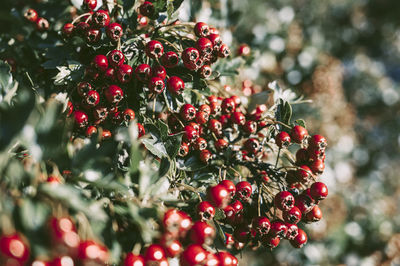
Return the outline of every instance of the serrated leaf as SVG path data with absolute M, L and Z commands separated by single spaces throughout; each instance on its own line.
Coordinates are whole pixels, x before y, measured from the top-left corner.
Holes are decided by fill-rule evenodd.
M 288 102 L 281 99 L 280 98 L 276 113 L 277 120 L 284 123 L 288 125 L 290 124 L 290 120 L 292 115 L 292 108 L 290 104 Z
M 151 134 L 151 138 L 148 138 L 142 139 L 142 142 L 149 151 L 153 154 L 159 158 L 166 157 L 168 156 L 168 154 L 164 145 L 164 144 L 161 139 L 153 134 Z

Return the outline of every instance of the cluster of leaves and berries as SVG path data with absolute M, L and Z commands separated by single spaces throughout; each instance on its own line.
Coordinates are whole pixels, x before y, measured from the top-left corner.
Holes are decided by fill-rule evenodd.
M 61 116 L 60 106 L 51 101 L 34 112 L 32 95 L 21 92 L 16 104 L 0 106 L 7 120 L 15 109 L 23 113 L 24 121 L 18 124 L 22 137 L 18 137 L 14 128 L 5 134 L 11 143 L 2 143 L 1 149 L 9 148 L 0 170 L 4 177 L 4 218 L 0 223 L 3 233 L 0 239 L 0 260 L 7 265 L 24 265 L 30 261 L 35 265 L 104 265 L 112 263 L 130 265 L 167 265 L 178 262 L 182 265 L 238 265 L 235 255 L 247 246 L 275 248 L 283 238 L 299 249 L 307 242 L 307 234 L 298 227 L 299 222 L 313 222 L 323 218 L 318 203 L 328 195 L 327 187 L 316 179 L 323 171 L 327 141 L 320 135 L 309 136 L 302 119 L 291 123 L 292 110 L 289 102 L 276 96 L 280 90 L 275 83 L 259 94 L 238 92 L 226 85 L 226 81 L 237 82 L 235 75 L 249 49 L 245 44 L 238 48 L 239 58 L 231 58 L 227 45 L 223 44 L 217 30 L 202 22 L 185 23 L 172 19 L 175 10 L 179 5 L 166 0 L 132 5 L 117 4 L 98 7 L 95 0 L 84 0 L 82 8 L 87 11 L 64 24 L 59 35 L 63 42 L 53 49 L 71 51 L 66 60 L 58 63 L 54 84 L 60 89 L 56 99 L 63 101 L 67 111 Z M 34 217 L 32 223 L 20 218 L 30 211 Z M 58 61 L 49 51 L 47 67 Z M 148 24 L 138 21 L 140 15 L 148 18 Z M 18 182 L 10 182 L 16 174 L 22 174 Z M 293 157 L 294 141 L 300 147 Z M 45 228 L 49 228 L 42 238 L 37 237 Z M 28 100 L 26 113 L 20 106 Z M 11 73 L 3 74 L 12 80 Z M 34 135 L 26 139 L 27 132 Z

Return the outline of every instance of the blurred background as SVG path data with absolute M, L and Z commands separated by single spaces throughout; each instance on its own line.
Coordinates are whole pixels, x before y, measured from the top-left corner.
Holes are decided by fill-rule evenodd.
M 307 125 L 310 132 L 319 132 L 328 138 L 327 169 L 320 179 L 328 184 L 330 195 L 321 208 L 325 216 L 321 221 L 308 226 L 309 242 L 302 250 L 294 250 L 285 242 L 272 252 L 246 252 L 241 259 L 242 265 L 400 265 L 400 130 L 400 83 L 400 22 L 399 18 L 400 0 L 258 0 L 244 1 L 234 0 L 202 1 L 185 1 L 180 14 L 181 20 L 204 21 L 226 30 L 222 32 L 223 40 L 229 44 L 234 54 L 241 43 L 247 43 L 253 50 L 241 75 L 242 81 L 249 80 L 261 86 L 254 86 L 248 81 L 243 84 L 227 84 L 234 87 L 241 87 L 244 94 L 249 87 L 254 91 L 266 88 L 269 81 L 278 80 L 283 87 L 290 88 L 314 102 L 296 106 L 295 113 L 309 121 Z

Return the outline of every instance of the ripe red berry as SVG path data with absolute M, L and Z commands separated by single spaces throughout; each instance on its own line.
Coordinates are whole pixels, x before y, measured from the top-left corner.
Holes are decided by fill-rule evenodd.
M 146 1 L 139 7 L 140 14 L 144 16 L 150 17 L 154 14 L 155 10 L 155 8 L 152 2 Z
M 312 210 L 305 215 L 304 220 L 305 222 L 309 223 L 313 222 L 317 222 L 321 220 L 322 218 L 322 212 L 318 205 L 315 205 Z
M 88 122 L 88 118 L 87 114 L 79 110 L 76 110 L 74 113 L 74 119 L 75 123 L 79 128 L 83 128 L 87 126 Z
M 201 220 L 212 220 L 215 215 L 215 209 L 211 204 L 210 202 L 206 201 L 201 201 L 197 206 L 197 213 Z
M 199 72 L 200 76 L 205 79 L 210 77 L 212 73 L 212 70 L 210 66 L 208 65 L 204 65 L 200 67 Z
M 164 67 L 168 68 L 172 68 L 177 66 L 179 62 L 179 57 L 175 52 L 171 51 L 164 53 L 162 57 L 161 58 L 161 62 Z
M 281 191 L 275 195 L 274 202 L 275 207 L 283 211 L 288 211 L 292 208 L 294 207 L 295 200 L 293 195 L 290 192 L 286 191 Z
M 146 262 L 146 264 L 152 264 L 150 263 L 156 264 L 154 263 L 159 262 L 167 257 L 164 250 L 162 246 L 157 244 L 151 244 L 146 250 L 144 254 L 144 258 Z
M 86 135 L 87 137 L 91 137 L 92 135 L 97 133 L 97 128 L 94 126 L 91 126 L 87 127 L 86 131 Z
M 208 188 L 207 193 L 207 197 L 211 204 L 216 207 L 219 208 L 225 208 L 229 203 L 231 197 L 229 192 L 224 185 L 219 184 L 215 186 L 213 186 Z
M 125 121 L 129 122 L 134 120 L 135 118 L 135 113 L 132 109 L 126 108 L 128 109 L 125 109 L 122 116 L 123 116 L 124 121 Z
M 318 201 L 322 200 L 326 198 L 328 194 L 328 189 L 326 185 L 324 183 L 320 182 L 316 182 L 312 184 L 310 188 L 310 194 L 313 199 L 317 201 Z
M 115 85 L 110 85 L 109 87 L 105 89 L 104 93 L 106 98 L 109 103 L 116 105 L 123 99 L 124 95 L 123 91 L 119 86 Z
M 135 70 L 135 74 L 137 79 L 142 82 L 146 82 L 150 79 L 151 73 L 151 67 L 147 64 L 141 64 L 137 66 Z
M 285 238 L 289 240 L 293 240 L 297 236 L 299 231 L 298 226 L 294 224 L 286 223 L 286 227 L 288 228 Z
M 291 245 L 296 248 L 300 248 L 307 243 L 307 239 L 308 239 L 306 234 L 302 229 L 298 229 L 298 235 L 292 240 L 290 240 Z
M 222 139 L 219 139 L 215 141 L 214 144 L 215 147 L 217 151 L 221 151 L 225 150 L 228 146 L 229 144 L 226 140 Z
M 213 49 L 216 51 L 218 51 L 222 43 L 222 41 L 219 34 L 211 34 L 207 37 L 212 43 Z
M 260 236 L 266 235 L 270 231 L 271 225 L 270 220 L 266 217 L 254 217 L 252 221 L 252 229 L 256 231 L 256 233 Z
M 190 231 L 190 235 L 191 243 L 193 243 L 201 245 L 205 244 L 207 245 L 211 244 L 213 240 L 215 237 L 215 229 L 206 222 L 198 221 L 193 224 L 193 225 Z
M 327 142 L 326 138 L 321 135 L 314 135 L 308 140 L 309 146 L 310 148 L 315 149 L 324 150 L 327 146 Z
M 54 257 L 50 264 L 47 265 L 51 266 L 72 266 L 76 265 L 74 263 L 74 259 L 67 255 L 61 255 L 63 256 Z M 33 265 L 31 266 L 37 266 L 35 265 L 31 264 Z M 40 266 L 42 265 L 37 265 Z
M 173 95 L 180 95 L 183 91 L 185 87 L 185 85 L 182 79 L 176 76 L 171 76 L 167 81 L 167 87 L 169 92 Z
M 84 0 L 83 3 L 83 7 L 89 10 L 92 10 L 96 8 L 97 4 L 97 0 Z
M 99 104 L 100 100 L 100 96 L 98 92 L 94 90 L 90 90 L 85 96 L 84 99 L 84 103 L 86 106 L 91 108 L 97 106 Z
M 139 123 L 137 123 L 138 131 L 138 138 L 140 138 L 145 135 L 145 129 L 143 125 Z
M 243 130 L 248 134 L 255 134 L 257 131 L 257 123 L 254 121 L 249 120 L 248 122 L 247 120 L 243 126 Z
M 241 200 L 245 200 L 249 199 L 252 193 L 252 187 L 250 183 L 246 181 L 242 181 L 236 184 L 236 194 Z
M 152 77 L 149 82 L 149 89 L 151 93 L 160 94 L 164 91 L 165 85 L 164 80 L 159 77 Z
M 126 64 L 122 64 L 118 69 L 117 73 L 117 77 L 119 82 L 124 84 L 129 82 L 131 79 L 133 70 L 131 66 Z
M 291 140 L 290 136 L 287 132 L 283 131 L 282 131 L 276 135 L 275 140 L 276 144 L 281 148 L 287 148 L 290 144 Z
M 286 224 L 280 221 L 275 221 L 271 223 L 270 233 L 272 235 L 270 236 L 283 238 L 286 236 L 287 232 L 287 228 Z
M 308 136 L 308 132 L 304 127 L 297 125 L 293 127 L 290 134 L 292 140 L 297 143 L 302 143 L 304 139 L 304 138 Z
M 151 69 L 151 75 L 154 77 L 158 77 L 164 80 L 166 78 L 167 74 L 167 73 L 164 67 L 160 65 L 156 65 L 158 66 L 153 66 Z
M 194 28 L 195 35 L 198 37 L 207 37 L 210 33 L 210 29 L 208 25 L 206 23 L 202 22 L 197 22 Z
M 224 58 L 228 57 L 230 55 L 230 51 L 228 46 L 226 44 L 222 44 L 219 49 L 218 54 L 219 57 Z
M 179 237 L 179 236 L 183 237 L 187 234 L 186 233 L 190 228 L 192 224 L 192 221 L 189 216 L 185 213 L 181 211 L 179 211 L 175 209 L 170 209 L 165 212 L 162 223 L 164 230 L 170 234 L 174 237 Z
M 207 141 L 203 138 L 200 137 L 196 139 L 194 143 L 194 149 L 200 151 L 205 150 L 207 147 Z
M 67 23 L 63 26 L 62 30 L 62 34 L 64 37 L 65 38 L 71 37 L 73 35 L 75 28 L 75 26 L 71 23 Z
M 158 41 L 154 40 L 150 40 L 146 45 L 146 49 L 145 50 L 148 57 L 153 58 L 160 58 L 163 54 L 164 48 L 162 44 Z
M 90 83 L 86 82 L 80 82 L 79 84 L 78 82 L 77 89 L 77 93 L 81 96 L 87 95 L 88 92 L 92 90 L 92 87 Z
M 250 138 L 246 140 L 244 144 L 244 148 L 248 153 L 252 154 L 256 154 L 260 151 L 261 147 L 261 146 L 258 140 L 254 138 Z
M 299 182 L 304 183 L 310 180 L 312 174 L 311 170 L 308 166 L 304 165 L 302 165 L 299 170 L 298 168 L 295 173 L 296 178 Z
M 200 111 L 196 113 L 196 122 L 199 124 L 205 124 L 207 123 L 209 118 L 209 114 L 205 112 L 201 111 Z
M 203 151 L 202 149 L 199 155 L 199 159 L 204 163 L 208 163 L 212 156 L 212 154 L 209 150 L 205 149 Z
M 180 148 L 178 152 L 178 155 L 181 157 L 185 157 L 189 152 L 189 145 L 187 143 L 183 142 L 182 141 Z
M 90 44 L 94 44 L 98 42 L 101 38 L 102 33 L 101 32 L 99 29 L 89 28 L 85 31 L 85 38 L 86 42 Z
M 298 207 L 294 206 L 294 207 L 287 211 L 284 211 L 283 213 L 283 217 L 284 221 L 285 221 L 292 224 L 296 224 L 301 220 L 302 214 L 302 213 Z
M 229 192 L 231 197 L 233 197 L 236 193 L 236 187 L 234 183 L 230 180 L 224 179 L 226 180 L 222 180 L 219 184 L 224 186 L 228 191 Z
M 90 29 L 90 25 L 87 23 L 83 21 L 82 21 L 78 23 L 77 22 L 75 29 L 75 30 L 77 34 L 78 35 L 82 37 L 86 37 L 86 34 L 89 29 Z
M 310 168 L 313 173 L 318 175 L 323 173 L 324 169 L 325 169 L 325 165 L 323 161 L 323 160 L 318 159 L 313 161 L 309 164 L 309 166 Z
M 35 259 L 32 263 L 31 266 L 51 266 L 49 265 L 54 266 L 52 265 L 57 266 L 61 266 L 63 265 L 57 264 L 53 258 L 53 260 L 50 265 L 50 262 L 43 260 L 39 259 Z
M 109 255 L 107 249 L 103 246 L 91 240 L 86 240 L 79 243 L 77 258 L 80 260 L 85 261 L 85 260 L 90 261 L 96 261 L 100 263 L 107 263 L 109 258 Z
M 36 20 L 36 27 L 38 31 L 44 31 L 48 30 L 50 25 L 47 19 L 40 17 Z
M 216 255 L 219 260 L 219 262 L 218 266 L 237 266 L 238 264 L 238 259 L 230 253 L 226 251 L 219 251 Z
M 221 111 L 221 106 L 219 102 L 211 102 L 210 105 L 211 110 L 211 114 L 214 114 L 215 115 Z
M 305 194 L 301 194 L 295 197 L 295 206 L 300 210 L 302 214 L 304 214 L 310 211 L 314 206 L 314 200 L 309 196 Z
M 15 264 L 11 264 L 14 265 L 25 265 L 26 261 L 29 259 L 30 251 L 28 246 L 19 235 L 15 233 L 15 234 L 8 235 L 4 235 L 0 237 L 0 252 L 2 256 L 8 258 L 16 260 Z
M 231 120 L 233 124 L 235 124 L 243 126 L 245 124 L 246 120 L 246 119 L 245 115 L 241 112 L 238 112 L 236 111 L 231 114 Z
M 199 108 L 199 111 L 202 111 L 208 114 L 209 116 L 211 113 L 211 108 L 210 106 L 206 104 L 202 104 Z
M 196 47 L 200 54 L 204 55 L 208 55 L 212 53 L 213 49 L 213 45 L 211 41 L 207 38 L 199 38 L 196 43 Z
M 92 67 L 93 67 L 98 70 L 102 72 L 106 71 L 108 67 L 109 64 L 108 63 L 107 57 L 104 55 L 96 55 L 92 61 Z
M 271 249 L 275 248 L 279 245 L 280 241 L 280 237 L 276 236 L 276 237 L 268 235 L 262 238 L 262 242 L 263 246 L 264 246 Z
M 123 30 L 122 26 L 118 23 L 114 22 L 114 23 L 109 24 L 106 29 L 106 35 L 113 41 L 117 41 L 121 38 L 123 34 Z
M 193 105 L 189 104 L 186 104 L 182 106 L 180 110 L 180 114 L 181 118 L 185 121 L 189 121 L 193 120 L 196 116 L 196 109 Z
M 222 112 L 226 114 L 230 114 L 234 112 L 236 108 L 236 104 L 234 99 L 232 98 L 225 98 L 222 102 L 221 106 Z
M 160 243 L 163 247 L 165 251 L 167 257 L 172 258 L 176 257 L 177 256 L 182 252 L 182 245 L 180 241 L 175 239 L 171 239 L 168 235 L 163 235 L 163 236 L 160 241 Z M 164 265 L 160 263 L 159 265 Z M 167 265 L 169 264 L 164 264 Z
M 92 16 L 92 21 L 95 26 L 99 28 L 105 27 L 109 25 L 110 23 L 110 18 L 109 13 L 105 10 L 97 10 Z
M 185 250 L 182 253 L 180 257 L 180 265 L 185 266 L 201 265 L 205 260 L 207 256 L 207 254 L 205 250 L 200 245 L 194 244 L 190 244 L 192 245 L 187 246 Z
M 195 48 L 194 47 L 191 47 L 187 48 L 183 51 L 181 56 L 183 61 L 187 63 L 191 62 L 195 62 L 194 63 L 199 60 L 200 56 L 200 52 Z
M 189 143 L 193 143 L 199 136 L 199 134 L 197 130 L 191 126 L 188 125 L 184 127 L 184 133 L 183 137 L 185 141 L 185 142 Z
M 144 266 L 145 264 L 144 258 L 140 255 L 136 255 L 132 253 L 128 253 L 124 261 L 124 266 Z
M 246 56 L 250 55 L 251 50 L 249 46 L 247 44 L 243 44 L 238 47 L 238 51 L 237 52 L 239 56 Z
M 210 119 L 208 123 L 208 127 L 210 130 L 211 131 L 218 136 L 222 134 L 222 125 L 220 121 L 219 123 L 219 121 L 215 119 Z
M 110 65 L 114 67 L 118 67 L 122 65 L 124 62 L 125 58 L 123 53 L 119 50 L 113 50 L 109 52 L 107 58 Z
M 38 15 L 37 11 L 31 8 L 29 9 L 24 13 L 24 17 L 31 22 L 35 23 L 38 19 L 39 18 Z

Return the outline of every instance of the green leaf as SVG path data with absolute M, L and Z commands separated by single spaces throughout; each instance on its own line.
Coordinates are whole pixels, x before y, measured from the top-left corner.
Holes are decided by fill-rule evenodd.
M 292 114 L 292 108 L 290 104 L 282 99 L 280 99 L 279 102 L 276 113 L 276 116 L 278 120 L 288 125 L 290 125 L 290 121 Z
M 2 91 L 7 92 L 10 87 L 12 86 L 13 80 L 11 73 L 11 68 L 6 62 L 2 61 L 0 61 L 0 94 L 1 94 L 4 92 Z
M 162 158 L 160 165 L 159 172 L 159 176 L 163 176 L 167 174 L 171 166 L 171 163 L 169 158 L 163 157 L 165 158 Z
M 43 203 L 39 202 L 34 202 L 27 198 L 23 200 L 19 210 L 20 219 L 23 226 L 26 230 L 36 230 L 40 228 L 45 222 L 47 219 L 50 212 L 50 210 L 49 206 Z
M 225 219 L 226 217 L 226 216 L 223 210 L 222 210 L 218 208 L 214 209 L 216 210 L 215 214 L 214 219 L 218 221 L 221 220 Z
M 178 164 L 177 165 L 179 169 L 186 171 L 196 171 L 206 167 L 207 165 L 200 161 L 197 157 L 193 155 L 187 159 L 183 161 L 184 160 L 178 160 Z
M 298 119 L 294 121 L 294 124 L 297 125 L 302 126 L 302 127 L 306 128 L 306 124 L 305 120 L 301 119 Z
M 165 141 L 165 147 L 168 154 L 171 159 L 175 158 L 177 155 L 179 151 L 181 145 L 183 133 L 179 133 L 179 134 L 172 135 L 167 137 L 167 138 Z
M 161 139 L 157 136 L 153 134 L 151 134 L 151 138 L 148 138 L 142 139 L 142 142 L 149 151 L 153 154 L 159 158 L 166 157 L 168 156 L 168 154 L 164 145 L 164 144 Z

